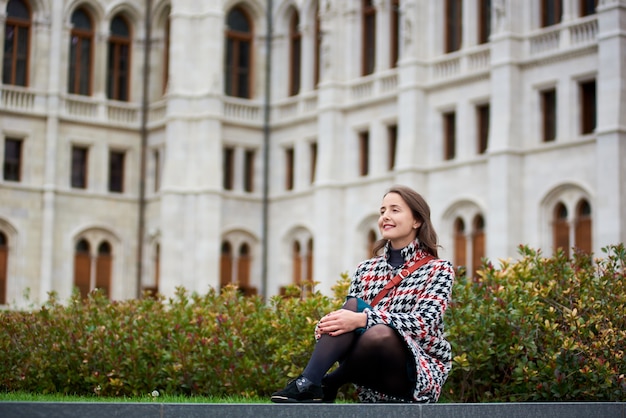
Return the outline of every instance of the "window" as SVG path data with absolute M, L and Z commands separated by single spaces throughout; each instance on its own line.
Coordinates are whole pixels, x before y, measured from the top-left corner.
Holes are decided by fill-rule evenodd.
M 359 133 L 359 176 L 367 176 L 369 172 L 369 133 L 370 132 L 367 131 Z
M 375 66 L 376 44 L 376 10 L 372 0 L 362 0 L 362 75 L 368 75 L 373 73 Z
M 444 160 L 451 160 L 455 158 L 456 138 L 456 117 L 455 112 L 449 112 L 443 114 L 443 124 L 444 146 Z
M 489 104 L 484 104 L 476 107 L 476 113 L 477 127 L 476 131 L 477 135 L 477 150 L 478 154 L 483 154 L 486 152 L 488 145 L 489 132 L 490 114 L 490 108 Z
M 444 12 L 445 18 L 445 52 L 448 53 L 456 51 L 460 49 L 462 40 L 462 0 L 445 0 L 445 8 Z
M 467 242 L 465 232 L 465 223 L 461 218 L 457 218 L 454 223 L 454 263 L 457 268 L 457 274 L 460 274 L 460 268 L 467 268 L 467 257 L 466 252 Z
M 391 171 L 395 168 L 395 159 L 397 147 L 397 125 L 392 125 L 387 127 L 388 147 L 388 170 Z
M 313 283 L 313 273 L 314 251 L 314 247 L 313 240 L 311 237 L 307 242 L 306 266 L 306 275 L 305 279 L 309 284 L 312 289 Z
M 298 94 L 300 89 L 300 74 L 301 52 L 301 35 L 299 25 L 299 20 L 298 13 L 294 11 L 291 18 L 290 25 L 290 51 L 289 72 L 290 76 L 289 95 L 293 96 Z
M 541 106 L 542 114 L 543 136 L 543 141 L 546 142 L 554 141 L 556 139 L 557 119 L 556 108 L 557 104 L 556 99 L 556 89 L 551 89 L 541 92 Z
M 243 243 L 240 247 L 239 252 L 239 256 L 237 262 L 237 285 L 241 293 L 245 296 L 249 296 L 257 294 L 257 288 L 250 286 L 250 273 L 251 261 L 250 248 L 247 243 Z
M 5 34 L 4 43 L 3 70 L 2 83 L 7 85 L 28 86 L 30 32 L 31 26 L 31 13 L 28 3 L 22 0 L 9 0 L 6 10 Z
M 231 244 L 224 240 L 221 247 L 220 266 L 220 288 L 223 288 L 227 286 L 232 283 L 233 258 Z
M 244 156 L 244 190 L 247 192 L 254 192 L 254 170 L 255 150 L 246 150 Z
M 96 260 L 96 268 L 95 287 L 102 290 L 106 297 L 110 298 L 110 289 L 112 269 L 112 256 L 111 245 L 105 241 L 98 246 L 98 254 Z
M 289 148 L 285 149 L 285 190 L 293 190 L 294 186 L 294 148 Z
M 247 14 L 241 8 L 235 7 L 227 15 L 226 43 L 225 82 L 225 94 L 231 96 L 245 98 L 251 98 L 252 29 L 250 21 Z
M 8 281 L 7 273 L 8 259 L 8 241 L 6 235 L 0 230 L 0 304 L 6 304 L 7 300 L 6 290 Z
M 491 31 L 491 0 L 478 0 L 478 43 L 483 44 L 488 42 Z
M 586 81 L 587 82 L 580 83 L 580 92 L 581 114 L 581 134 L 592 134 L 596 128 L 597 107 L 596 94 L 596 80 Z
M 107 97 L 112 100 L 129 101 L 130 69 L 131 35 L 129 26 L 127 22 L 123 17 L 119 15 L 113 18 L 110 27 L 110 34 L 108 48 L 107 75 Z
M 473 222 L 472 249 L 472 277 L 477 277 L 476 273 L 482 264 L 482 260 L 485 256 L 485 225 L 484 218 L 480 215 L 476 215 Z
M 299 286 L 302 284 L 302 262 L 301 247 L 298 241 L 294 241 L 292 249 L 292 284 Z
M 80 8 L 73 12 L 71 19 L 72 27 L 70 38 L 69 77 L 68 84 L 68 92 L 74 94 L 91 95 L 92 91 L 92 80 L 91 76 L 93 43 L 94 35 L 92 20 L 90 16 L 84 9 Z
M 554 249 L 555 253 L 559 249 L 564 251 L 565 255 L 569 257 L 569 225 L 567 220 L 568 216 L 567 210 L 564 204 L 560 203 L 555 206 L 553 217 L 553 227 Z
M 13 181 L 17 182 L 21 181 L 22 151 L 22 139 L 5 138 L 3 170 L 3 179 L 7 181 Z
M 91 288 L 91 268 L 90 245 L 86 240 L 82 239 L 75 245 L 74 266 L 74 286 L 77 287 L 82 298 L 86 298 Z
M 374 252 L 374 248 L 377 241 L 377 235 L 375 231 L 374 230 L 370 230 L 367 235 L 367 252 L 363 257 L 364 259 L 369 258 L 375 256 Z
M 310 144 L 310 183 L 313 184 L 315 180 L 316 175 L 317 161 L 318 148 L 316 142 L 314 142 Z
M 581 17 L 588 16 L 596 13 L 596 9 L 598 1 L 599 0 L 579 0 L 580 14 Z
M 320 9 L 316 8 L 315 15 L 314 40 L 314 85 L 316 89 L 320 79 L 320 62 L 322 38 L 321 27 L 321 23 L 319 15 L 319 10 Z
M 159 149 L 155 149 L 152 154 L 153 156 L 154 167 L 153 171 L 154 185 L 154 192 L 158 192 L 160 190 L 161 180 L 161 157 Z
M 400 0 L 392 0 L 391 2 L 390 43 L 390 68 L 396 68 L 399 57 L 399 52 L 400 10 Z
M 574 233 L 575 239 L 575 245 L 578 250 L 591 255 L 592 249 L 592 228 L 591 207 L 589 203 L 586 199 L 582 199 L 578 204 L 576 210 L 575 229 Z
M 562 0 L 541 0 L 541 26 L 544 27 L 555 25 L 561 22 L 562 8 Z
M 76 146 L 72 146 L 71 176 L 70 183 L 72 188 L 78 188 L 83 189 L 87 188 L 88 148 L 84 147 Z
M 125 153 L 118 151 L 111 151 L 109 155 L 109 191 L 119 193 L 123 192 L 124 184 L 124 169 Z
M 91 290 L 95 287 L 101 289 L 106 296 L 110 298 L 110 293 L 113 257 L 112 256 L 112 248 L 108 241 L 102 241 L 98 247 L 95 259 L 93 260 L 95 264 L 93 269 L 95 277 L 92 276 L 92 261 L 89 241 L 82 239 L 75 244 L 74 267 L 74 285 L 77 287 L 82 298 L 86 298 Z
M 223 154 L 223 186 L 224 190 L 233 190 L 234 182 L 234 162 L 235 152 L 234 148 L 229 147 L 224 149 Z

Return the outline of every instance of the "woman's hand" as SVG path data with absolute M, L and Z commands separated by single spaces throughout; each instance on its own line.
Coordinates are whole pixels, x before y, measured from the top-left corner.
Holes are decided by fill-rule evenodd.
M 364 313 L 355 312 L 341 308 L 340 310 L 334 311 L 321 318 L 316 327 L 315 334 L 316 339 L 319 339 L 323 334 L 327 334 L 331 336 L 338 336 L 345 333 L 353 331 L 360 327 L 365 327 L 367 322 L 367 315 Z

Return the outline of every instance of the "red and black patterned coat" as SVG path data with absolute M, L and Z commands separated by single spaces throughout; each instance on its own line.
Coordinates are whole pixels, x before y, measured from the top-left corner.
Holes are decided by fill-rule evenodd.
M 433 259 L 402 280 L 399 285 L 394 288 L 372 309 L 364 309 L 367 316 L 366 329 L 378 324 L 385 324 L 394 328 L 403 338 L 414 357 L 416 366 L 416 386 L 413 397 L 415 402 L 436 402 L 451 368 L 451 350 L 449 342 L 445 339 L 443 317 L 450 300 L 454 277 L 454 271 L 450 262 L 439 259 Z M 358 265 L 351 283 L 348 296 L 359 297 L 369 304 L 386 284 L 403 266 L 394 269 L 388 262 L 388 243 L 382 255 L 362 262 Z M 427 252 L 419 248 L 419 242 L 415 240 L 401 251 L 407 267 L 427 256 Z M 392 399 L 382 394 L 360 386 L 359 395 L 361 402 L 378 402 Z

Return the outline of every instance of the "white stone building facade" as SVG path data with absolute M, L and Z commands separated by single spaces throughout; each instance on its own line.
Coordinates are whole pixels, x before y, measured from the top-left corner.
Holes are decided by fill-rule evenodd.
M 439 255 L 473 271 L 483 256 L 492 261 L 516 256 L 519 244 L 527 244 L 551 255 L 557 246 L 579 247 L 600 255 L 602 247 L 626 240 L 626 0 L 70 0 L 0 0 L 0 21 L 3 27 L 3 78 L 0 87 L 0 160 L 4 162 L 0 190 L 0 303 L 19 305 L 45 300 L 49 291 L 67 299 L 76 285 L 84 291 L 104 286 L 112 300 L 136 297 L 146 288 L 171 296 L 178 285 L 200 293 L 229 281 L 266 296 L 278 294 L 283 286 L 312 278 L 326 294 L 343 272 L 351 272 L 377 236 L 377 208 L 386 189 L 395 183 L 412 186 L 429 201 L 442 248 Z

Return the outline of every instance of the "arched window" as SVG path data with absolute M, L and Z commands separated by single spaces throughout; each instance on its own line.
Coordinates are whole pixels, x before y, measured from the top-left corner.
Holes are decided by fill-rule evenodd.
M 319 4 L 316 4 L 315 13 L 314 36 L 314 77 L 313 84 L 316 89 L 320 79 L 320 68 L 321 62 L 320 58 L 322 41 L 321 25 L 321 21 L 319 15 Z
M 91 287 L 91 271 L 90 248 L 89 244 L 86 240 L 82 239 L 75 245 L 74 266 L 74 284 L 78 289 L 82 298 L 87 297 Z
M 445 0 L 444 12 L 445 16 L 445 31 L 444 35 L 445 43 L 445 52 L 448 53 L 456 51 L 461 48 L 462 40 L 462 20 L 463 0 Z
M 95 288 L 102 289 L 105 295 L 110 298 L 110 289 L 112 270 L 112 251 L 111 246 L 107 241 L 103 241 L 98 247 L 98 252 L 96 262 L 96 269 Z
M 160 270 L 160 244 L 154 244 L 152 264 L 153 262 L 153 281 L 151 286 L 145 286 L 144 289 L 150 296 L 156 296 L 159 292 Z
M 569 249 L 570 245 L 569 240 L 569 225 L 567 220 L 568 216 L 567 209 L 563 203 L 558 203 L 555 207 L 553 214 L 553 226 L 554 248 L 555 253 L 559 248 L 564 251 L 565 255 L 569 257 Z
M 252 53 L 252 39 L 253 37 L 252 26 L 248 16 L 241 8 L 235 7 L 227 15 L 226 43 L 225 78 L 225 94 L 231 96 L 246 98 L 251 98 Z
M 25 1 L 21 0 L 9 0 L 6 11 L 7 16 L 5 24 L 5 28 L 2 83 L 7 85 L 28 86 L 29 59 L 29 54 L 31 23 L 31 12 L 29 4 Z
M 298 241 L 294 241 L 292 249 L 292 266 L 293 264 L 292 280 L 293 284 L 298 285 L 298 286 L 302 284 L 302 268 L 301 247 Z
M 231 246 L 229 242 L 224 241 L 221 246 L 220 269 L 220 289 L 232 283 L 232 277 L 233 259 L 232 250 Z
M 462 267 L 466 267 L 467 261 L 466 249 L 467 245 L 466 237 L 465 232 L 465 223 L 461 218 L 457 218 L 454 223 L 454 263 L 457 268 Z
M 238 282 L 237 284 L 244 295 L 249 295 L 256 294 L 256 290 L 250 286 L 250 271 L 251 263 L 250 248 L 248 244 L 245 243 L 240 246 L 239 252 L 238 265 Z
M 70 46 L 69 69 L 68 92 L 72 94 L 91 95 L 92 91 L 92 70 L 94 30 L 91 16 L 82 7 L 73 12 L 71 19 L 72 27 L 70 38 Z
M 576 209 L 575 230 L 575 245 L 577 249 L 591 255 L 592 249 L 592 228 L 591 207 L 589 203 L 586 199 L 582 199 L 578 204 Z
M 0 304 L 6 304 L 7 300 L 7 293 L 6 291 L 8 279 L 8 241 L 6 235 L 0 231 Z
M 377 241 L 377 235 L 375 231 L 371 229 L 368 233 L 367 238 L 367 253 L 365 257 L 363 258 L 369 258 L 373 256 L 373 252 L 375 244 Z
M 363 0 L 362 3 L 362 75 L 368 75 L 373 73 L 375 68 L 376 50 L 376 9 L 373 3 L 373 0 Z
M 314 259 L 313 246 L 313 240 L 314 239 L 310 238 L 307 243 L 306 267 L 306 280 L 311 283 L 313 280 L 313 263 Z
M 482 261 L 485 256 L 485 225 L 484 218 L 480 215 L 476 215 L 473 222 L 472 249 L 472 277 L 476 277 L 477 270 L 481 267 Z
M 131 41 L 131 32 L 129 24 L 124 17 L 118 15 L 113 18 L 110 27 L 110 34 L 108 47 L 107 74 L 107 97 L 112 100 L 129 101 L 130 77 Z
M 290 77 L 289 86 L 289 96 L 298 95 L 300 88 L 301 53 L 301 40 L 302 36 L 299 25 L 299 14 L 294 9 L 290 21 L 290 49 L 289 72 Z
M 390 27 L 390 67 L 393 68 L 397 67 L 397 62 L 399 58 L 400 34 L 400 0 L 391 0 Z

